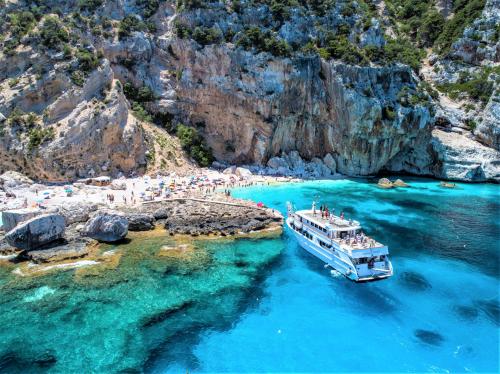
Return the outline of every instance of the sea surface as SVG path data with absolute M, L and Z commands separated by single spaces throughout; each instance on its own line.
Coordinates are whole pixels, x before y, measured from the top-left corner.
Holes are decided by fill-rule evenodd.
M 100 250 L 112 259 L 105 264 L 64 271 L 51 271 L 37 277 L 21 277 L 12 273 L 17 264 L 0 265 L 0 372 L 11 373 L 141 372 L 154 373 L 241 372 L 499 372 L 499 343 L 500 185 L 476 185 L 458 184 L 456 189 L 441 188 L 436 180 L 409 179 L 411 188 L 384 190 L 367 180 L 320 181 L 238 189 L 232 195 L 262 202 L 285 213 L 285 203 L 290 200 L 298 209 L 309 208 L 313 199 L 362 222 L 366 233 L 389 245 L 395 275 L 387 280 L 358 285 L 325 269 L 323 263 L 300 248 L 287 230 L 279 237 L 175 243 L 164 235 L 136 234 L 128 244 L 102 246 Z

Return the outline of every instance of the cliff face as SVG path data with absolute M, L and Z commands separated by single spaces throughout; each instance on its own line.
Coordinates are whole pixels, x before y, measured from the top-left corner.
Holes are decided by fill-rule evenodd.
M 422 77 L 440 91 L 435 100 L 436 113 L 432 132 L 423 137 L 417 142 L 405 148 L 384 167 L 395 172 L 406 172 L 417 174 L 430 175 L 446 179 L 472 181 L 500 181 L 500 66 L 500 49 L 498 25 L 500 21 L 500 0 L 488 0 L 479 18 L 464 30 L 463 35 L 452 44 L 448 56 L 442 57 L 434 54 L 429 57 L 429 64 L 422 69 Z
M 409 68 L 404 66 L 382 67 L 359 67 L 322 61 L 317 57 L 297 59 L 274 59 L 268 54 L 255 55 L 227 47 L 215 47 L 199 50 L 183 43 L 169 44 L 177 57 L 177 68 L 182 69 L 182 76 L 175 90 L 179 99 L 176 106 L 189 122 L 200 125 L 217 159 L 231 163 L 245 163 L 265 165 L 271 157 L 297 150 L 301 157 L 309 160 L 315 157 L 323 158 L 328 153 L 334 157 L 339 172 L 348 175 L 364 175 L 376 173 L 407 144 L 427 131 L 432 117 L 428 106 L 407 107 L 401 104 L 399 94 L 404 90 L 417 90 L 417 80 Z
M 4 127 L 0 141 L 0 157 L 2 170 L 21 170 L 26 174 L 38 179 L 49 180 L 63 180 L 95 175 L 105 172 L 114 174 L 145 170 L 146 163 L 145 154 L 147 149 L 142 129 L 134 118 L 130 116 L 127 101 L 113 79 L 113 72 L 105 60 L 96 70 L 91 73 L 82 88 L 74 86 L 66 75 L 54 70 L 42 81 L 32 85 L 28 76 L 23 75 L 16 86 L 11 87 L 10 96 L 4 95 L 0 99 L 0 111 L 11 115 L 14 110 L 20 110 L 19 120 L 13 120 Z M 29 115 L 33 118 L 32 123 L 27 123 Z
M 387 170 L 471 181 L 498 180 L 500 112 L 498 94 L 498 42 L 493 34 L 498 23 L 497 0 L 488 0 L 481 16 L 466 29 L 447 55 L 430 55 L 417 75 L 417 53 L 403 41 L 390 39 L 395 27 L 387 17 L 387 8 L 400 0 L 383 3 L 337 1 L 319 4 L 307 1 L 299 6 L 284 1 L 281 8 L 270 3 L 181 1 L 177 6 L 169 2 L 115 1 L 63 3 L 53 0 L 44 14 L 32 22 L 31 31 L 22 34 L 13 53 L 9 42 L 15 37 L 5 28 L 4 50 L 0 57 L 0 112 L 5 118 L 0 117 L 0 169 L 15 169 L 46 179 L 76 178 L 101 173 L 118 174 L 189 165 L 178 144 L 161 154 L 175 140 L 162 128 L 146 122 L 153 121 L 172 131 L 180 121 L 195 128 L 219 162 L 256 165 L 284 172 L 309 160 L 319 174 L 339 172 L 348 175 L 368 175 Z M 487 98 L 476 99 L 468 95 L 451 98 L 454 88 L 477 76 L 484 78 L 491 93 Z M 49 17 L 56 17 L 60 28 L 69 32 L 58 48 L 43 43 Z M 21 1 L 11 1 L 2 12 L 13 23 L 12 14 L 30 8 Z M 448 19 L 453 19 L 453 3 L 439 0 L 434 6 Z M 61 13 L 57 16 L 49 11 L 58 5 Z M 453 136 L 439 136 L 437 131 L 452 132 Z M 28 112 L 33 112 L 39 117 L 28 119 Z M 449 90 L 432 94 L 434 88 Z M 72 13 L 79 6 L 81 15 Z

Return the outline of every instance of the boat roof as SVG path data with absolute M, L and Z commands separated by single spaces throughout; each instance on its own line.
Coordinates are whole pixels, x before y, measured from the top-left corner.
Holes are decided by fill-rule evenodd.
M 329 227 L 335 230 L 344 231 L 349 231 L 354 230 L 361 229 L 361 226 L 359 222 L 354 220 L 348 221 L 350 220 L 341 219 L 339 216 L 331 215 L 332 219 L 328 218 L 321 217 L 321 212 L 317 210 L 315 215 L 312 210 L 301 210 L 294 213 L 322 227 L 328 228 Z

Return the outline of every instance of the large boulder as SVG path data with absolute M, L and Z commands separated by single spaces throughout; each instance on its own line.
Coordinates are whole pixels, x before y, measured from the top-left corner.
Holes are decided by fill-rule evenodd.
M 245 178 L 250 177 L 252 174 L 253 173 L 249 170 L 245 168 L 241 167 L 237 167 L 235 170 L 235 174 L 240 177 Z
M 60 213 L 64 216 L 67 226 L 75 223 L 87 222 L 89 219 L 91 214 L 97 210 L 98 204 L 92 203 L 78 202 L 80 203 L 72 203 L 61 206 L 59 208 Z
M 6 241 L 12 246 L 21 249 L 29 251 L 40 247 L 62 238 L 65 228 L 65 220 L 63 216 L 59 214 L 44 214 L 28 220 L 18 225 L 7 233 L 5 236 Z
M 30 185 L 34 183 L 31 179 L 20 173 L 15 171 L 7 171 L 0 175 L 0 185 L 4 186 L 4 188 L 7 187 L 13 188 L 22 185 Z
M 2 219 L 3 227 L 4 231 L 8 232 L 14 228 L 20 223 L 26 221 L 42 214 L 41 209 L 35 208 L 37 209 L 27 208 L 23 208 L 21 209 L 8 210 L 2 212 Z
M 103 212 L 99 212 L 86 223 L 81 233 L 83 235 L 100 241 L 109 242 L 114 242 L 122 239 L 128 234 L 129 223 L 126 217 L 122 214 L 118 212 L 108 211 Z
M 133 213 L 126 216 L 128 222 L 130 231 L 145 231 L 150 230 L 154 228 L 155 217 L 151 214 L 143 213 Z

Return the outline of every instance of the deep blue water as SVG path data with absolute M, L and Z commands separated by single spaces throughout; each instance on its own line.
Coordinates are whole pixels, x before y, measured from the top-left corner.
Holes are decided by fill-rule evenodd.
M 33 277 L 20 277 L 12 273 L 18 264 L 0 265 L 0 372 L 12 373 L 39 372 L 73 373 L 142 372 L 152 373 L 251 372 L 499 372 L 499 339 L 500 185 L 461 185 L 456 189 L 442 189 L 434 180 L 414 179 L 408 189 L 384 190 L 364 180 L 311 182 L 234 190 L 234 195 L 260 201 L 284 213 L 286 201 L 292 201 L 298 209 L 309 207 L 313 198 L 362 222 L 368 234 L 389 245 L 395 275 L 388 280 L 357 285 L 342 277 L 333 277 L 320 261 L 300 248 L 286 230 L 279 238 L 192 242 L 193 248 L 176 252 L 162 251 L 163 245 L 175 245 L 169 237 L 134 235 L 129 245 L 103 246 L 102 251 L 114 251 L 109 261 L 101 265 Z
M 235 196 L 255 199 L 284 212 L 284 202 L 292 201 L 298 209 L 307 208 L 314 198 L 338 211 L 342 210 L 363 223 L 368 233 L 390 246 L 395 275 L 389 280 L 365 284 L 355 284 L 343 278 L 333 278 L 320 261 L 299 248 L 287 231 L 284 235 L 285 249 L 279 263 L 265 281 L 255 306 L 243 313 L 229 330 L 220 331 L 206 330 L 192 350 L 198 372 L 338 372 L 499 372 L 499 231 L 499 185 L 461 185 L 456 190 L 440 188 L 435 180 L 413 180 L 409 189 L 384 190 L 363 181 L 343 181 L 311 182 L 267 188 L 258 187 L 234 191 Z M 185 366 L 176 364 L 154 368 L 156 372 L 179 372 Z

